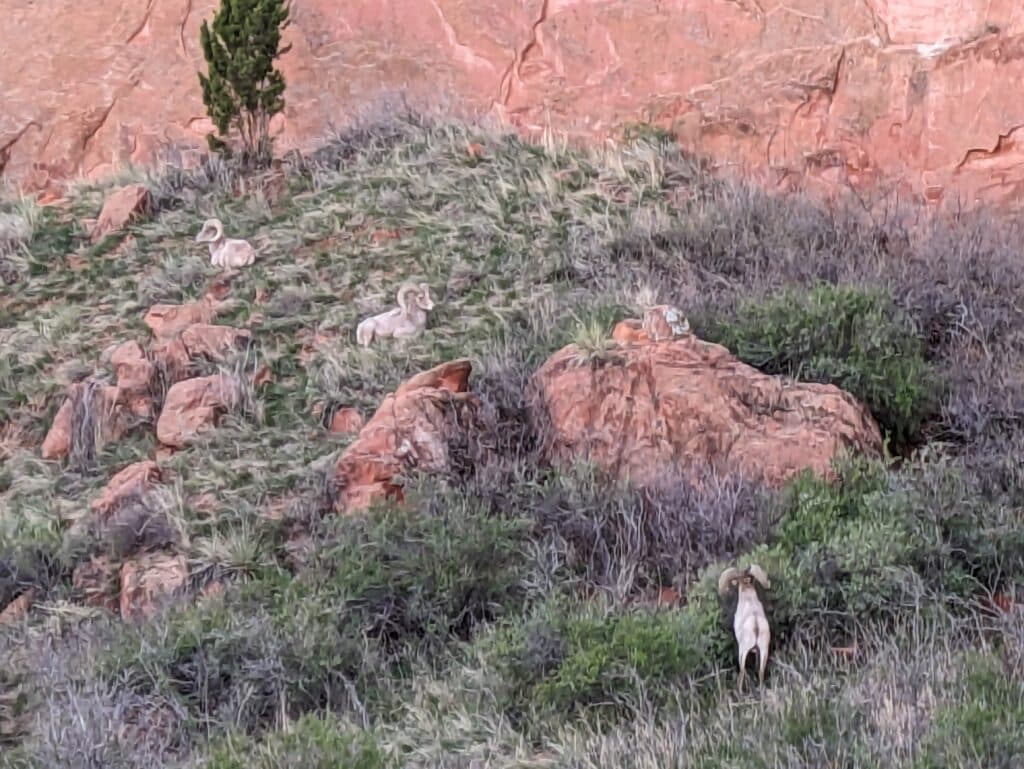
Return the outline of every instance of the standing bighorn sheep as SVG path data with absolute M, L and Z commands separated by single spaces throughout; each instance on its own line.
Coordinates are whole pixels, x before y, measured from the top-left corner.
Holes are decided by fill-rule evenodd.
M 755 580 L 765 588 L 771 587 L 768 577 L 760 566 L 753 564 L 743 571 L 733 567 L 728 568 L 720 575 L 718 585 L 719 594 L 724 597 L 733 585 L 737 588 L 737 604 L 734 618 L 733 627 L 738 646 L 739 665 L 740 669 L 737 684 L 738 691 L 742 692 L 746 673 L 745 667 L 749 653 L 756 650 L 758 659 L 759 685 L 763 687 L 771 634 L 769 624 L 754 584 Z
M 356 334 L 358 345 L 369 346 L 373 340 L 388 337 L 403 339 L 418 336 L 426 327 L 427 311 L 434 308 L 427 283 L 405 283 L 398 289 L 397 296 L 398 307 L 365 319 L 358 324 Z
M 217 218 L 212 218 L 205 221 L 203 227 L 196 237 L 196 242 L 208 242 L 212 265 L 224 268 L 236 268 L 252 265 L 255 260 L 255 250 L 246 240 L 225 238 L 222 224 Z

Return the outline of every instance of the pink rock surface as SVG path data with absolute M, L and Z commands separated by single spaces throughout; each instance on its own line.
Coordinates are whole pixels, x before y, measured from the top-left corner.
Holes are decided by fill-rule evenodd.
M 280 63 L 288 83 L 286 112 L 272 124 L 281 149 L 312 147 L 382 92 L 404 91 L 414 104 L 450 105 L 449 111 L 496 114 L 529 135 L 549 126 L 576 139 L 598 140 L 631 121 L 649 120 L 675 132 L 686 147 L 709 155 L 723 165 L 756 173 L 766 184 L 787 186 L 795 179 L 807 179 L 825 195 L 846 186 L 895 188 L 920 200 L 988 201 L 1005 205 L 1020 200 L 1024 186 L 1024 98 L 1024 5 L 1017 0 L 676 0 L 354 0 L 344 3 L 310 0 L 295 5 L 285 40 L 293 46 Z M 204 66 L 198 44 L 199 22 L 211 16 L 216 0 L 173 0 L 82 4 L 68 0 L 38 0 L 5 9 L 5 55 L 0 63 L 0 170 L 32 189 L 45 189 L 77 173 L 99 176 L 128 161 L 194 163 L 205 147 L 203 136 L 209 129 L 195 73 Z

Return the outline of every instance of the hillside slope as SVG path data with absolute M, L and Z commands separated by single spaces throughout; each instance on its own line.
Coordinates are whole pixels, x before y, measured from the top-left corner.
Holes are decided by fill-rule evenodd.
M 3 201 L 0 277 L 0 609 L 15 604 L 0 625 L 0 766 L 821 767 L 1016 766 L 1024 751 L 1024 317 L 1020 222 L 977 215 L 908 235 L 896 225 L 818 209 L 796 195 L 778 199 L 714 177 L 653 132 L 597 154 L 533 146 L 469 126 L 428 123 L 411 116 L 365 125 L 266 177 L 243 177 L 215 162 L 194 173 L 139 178 L 152 195 L 150 213 L 94 243 L 84 231 L 116 181 L 75 189 L 65 203 L 41 209 L 25 199 Z M 888 459 L 852 458 L 837 464 L 835 484 L 804 474 L 776 490 L 710 469 L 651 491 L 618 484 L 584 464 L 555 471 L 540 460 L 544 436 L 526 408 L 531 375 L 570 342 L 589 365 L 602 365 L 613 325 L 655 303 L 681 307 L 697 337 L 719 343 L 768 374 L 837 384 L 868 406 L 890 443 Z M 73 409 L 67 456 L 43 461 L 39 451 L 70 387 L 91 381 L 94 394 L 119 377 L 110 351 L 131 340 L 151 355 L 154 335 L 143 320 L 155 305 L 199 301 L 212 293 L 220 302 L 211 324 L 247 330 L 249 343 L 185 361 L 191 376 L 220 375 L 238 389 L 216 426 L 173 453 L 158 445 L 153 419 L 167 400 L 167 386 L 156 386 L 116 436 L 103 434 L 100 401 L 85 398 Z M 333 513 L 335 461 L 353 438 L 328 429 L 344 407 L 368 419 L 386 396 L 418 372 L 463 357 L 472 362 L 471 387 L 481 403 L 481 428 L 452 450 L 447 472 L 404 477 L 404 504 L 384 501 L 357 515 Z M 713 586 L 721 568 L 737 559 L 766 567 L 773 642 L 765 691 L 737 695 L 730 607 L 720 605 Z M 360 319 L 391 305 L 396 286 L 405 278 L 429 283 L 437 305 L 421 338 L 358 349 L 353 330 Z M 194 236 L 209 215 L 258 247 L 259 259 L 228 282 Z M 104 487 L 125 466 L 152 460 L 141 489 L 105 526 Z M 136 611 L 135 597 L 155 593 L 149 575 L 177 581 L 179 601 Z

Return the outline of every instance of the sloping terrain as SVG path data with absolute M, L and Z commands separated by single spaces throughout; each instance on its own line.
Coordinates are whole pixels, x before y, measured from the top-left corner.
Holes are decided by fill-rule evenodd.
M 906 232 L 897 223 L 818 209 L 797 195 L 779 199 L 715 177 L 654 132 L 598 153 L 534 146 L 473 127 L 394 117 L 351 130 L 315 153 L 253 178 L 214 161 L 200 169 L 81 187 L 54 206 L 7 198 L 0 214 L 0 691 L 0 766 L 860 767 L 1017 766 L 1024 757 L 1024 280 L 1018 264 L 1021 222 L 975 215 Z M 832 481 L 805 472 L 774 488 L 694 460 L 693 474 L 646 489 L 619 483 L 588 463 L 545 462 L 546 427 L 529 406 L 535 373 L 560 349 L 583 367 L 615 366 L 614 326 L 662 303 L 682 309 L 696 338 L 718 343 L 765 374 L 836 385 L 867 408 L 888 442 L 885 459 L 860 454 L 837 460 Z M 354 412 L 367 421 L 388 395 L 420 372 L 460 358 L 471 362 L 469 386 L 479 405 L 475 427 L 448 438 L 444 469 L 401 477 L 403 502 L 383 499 L 360 512 L 337 512 L 337 466 L 353 435 L 329 429 Z M 716 576 L 735 559 L 764 565 L 773 583 L 765 597 L 773 633 L 766 688 L 738 696 L 729 602 L 715 596 Z M 233 390 L 210 425 L 172 451 L 158 442 L 157 414 L 166 413 L 173 382 L 214 376 Z M 393 305 L 395 289 L 405 279 L 427 282 L 437 303 L 420 338 L 358 348 L 357 321 Z M 244 343 L 217 344 L 218 332 L 197 332 L 176 374 L 154 333 L 154 306 L 216 302 L 201 325 L 245 329 Z M 194 236 L 210 215 L 258 248 L 255 265 L 222 277 Z M 104 429 L 103 393 L 125 383 L 118 361 L 139 360 L 131 341 L 158 372 L 114 433 Z M 128 180 L 146 185 L 150 207 L 129 224 L 94 241 L 87 232 L 112 188 Z M 45 461 L 40 450 L 70 391 L 67 452 Z M 151 602 L 170 583 L 176 600 Z

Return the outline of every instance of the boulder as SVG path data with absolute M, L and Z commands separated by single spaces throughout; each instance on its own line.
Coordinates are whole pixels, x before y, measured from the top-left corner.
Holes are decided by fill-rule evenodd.
M 149 191 L 144 185 L 129 185 L 113 191 L 106 199 L 102 208 L 98 219 L 89 231 L 93 241 L 98 241 L 107 235 L 120 230 L 135 218 L 148 212 L 151 205 L 151 196 Z
M 169 601 L 184 591 L 188 578 L 187 564 L 183 555 L 162 551 L 141 554 L 124 562 L 121 567 L 119 608 L 122 619 L 128 620 L 149 617 Z
M 777 486 L 806 469 L 831 478 L 831 461 L 845 449 L 878 456 L 882 450 L 882 434 L 868 410 L 847 393 L 832 385 L 799 383 L 764 374 L 736 359 L 727 349 L 682 332 L 652 341 L 647 330 L 662 327 L 655 317 L 665 311 L 656 307 L 647 323 L 628 322 L 615 331 L 616 339 L 604 353 L 588 357 L 573 344 L 554 354 L 534 375 L 530 389 L 531 410 L 544 437 L 543 456 L 550 463 L 563 466 L 579 460 L 589 461 L 616 477 L 651 487 L 681 476 L 690 477 L 699 466 L 709 466 Z
M 210 376 L 188 379 L 174 384 L 168 391 L 161 414 L 157 422 L 157 438 L 162 444 L 175 448 L 181 448 L 192 442 L 215 424 L 219 416 L 237 405 L 240 395 L 238 383 L 230 376 L 219 374 Z
M 401 476 L 411 470 L 437 474 L 450 470 L 450 444 L 472 421 L 478 402 L 467 386 L 472 364 L 467 360 L 457 360 L 440 365 L 413 377 L 384 399 L 374 415 L 362 428 L 357 437 L 337 461 L 334 476 L 334 509 L 339 512 L 350 513 L 365 509 L 375 501 L 386 498 L 403 499 Z

